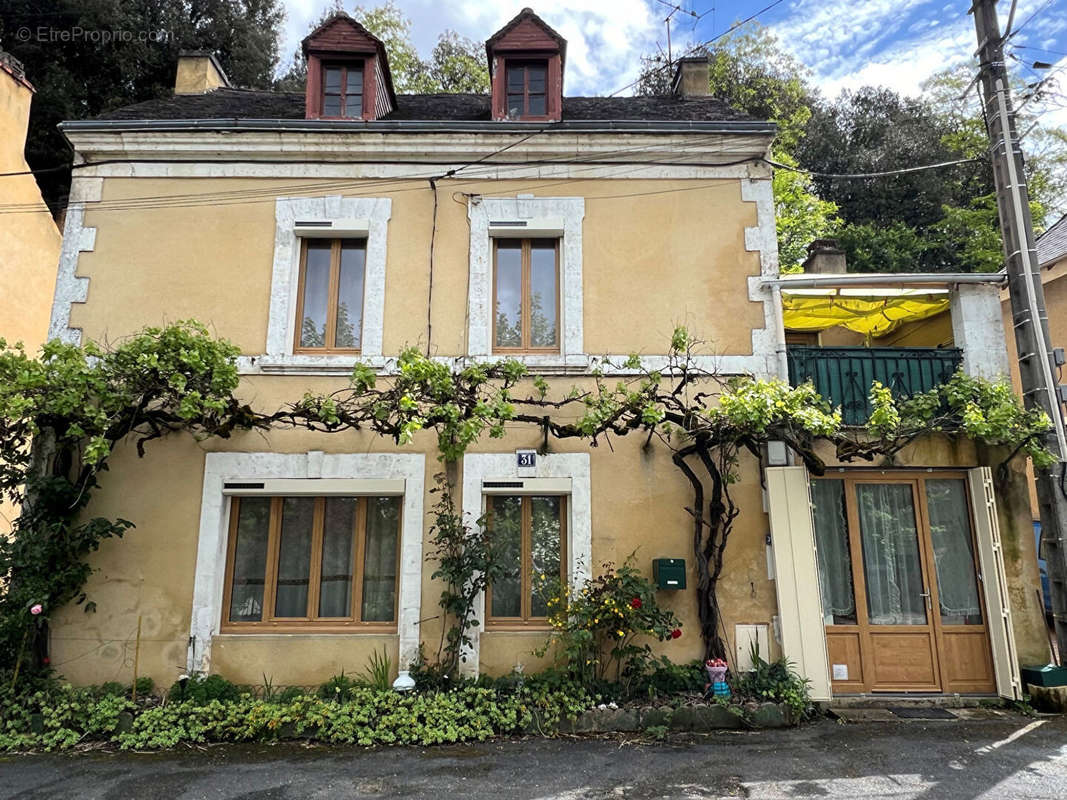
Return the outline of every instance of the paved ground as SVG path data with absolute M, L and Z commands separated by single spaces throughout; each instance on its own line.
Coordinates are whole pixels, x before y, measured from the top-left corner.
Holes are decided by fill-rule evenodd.
M 619 738 L 526 739 L 467 746 L 380 749 L 307 747 L 293 743 L 269 747 L 222 746 L 160 754 L 85 753 L 70 755 L 37 755 L 0 758 L 0 798 L 136 798 L 257 800 L 377 797 L 552 800 L 600 800 L 608 798 L 845 798 L 852 800 L 1067 798 L 1067 719 L 1004 717 L 998 719 L 940 722 L 921 721 L 841 723 L 826 719 L 798 730 L 731 733 L 653 744 Z

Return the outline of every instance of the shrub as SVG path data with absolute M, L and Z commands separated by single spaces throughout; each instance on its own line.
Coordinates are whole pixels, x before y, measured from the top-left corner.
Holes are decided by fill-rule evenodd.
M 358 681 L 346 675 L 342 670 L 341 674 L 333 676 L 318 687 L 317 696 L 321 699 L 336 702 L 343 702 L 348 698 L 353 689 L 360 685 Z
M 572 597 L 565 586 L 559 594 L 548 601 L 550 612 L 549 621 L 555 630 L 552 639 L 537 653 L 544 656 L 556 641 L 557 666 L 567 671 L 573 680 L 586 687 L 603 687 L 607 680 L 619 684 L 625 694 L 644 681 L 652 668 L 653 658 L 648 639 L 671 640 L 681 636 L 680 623 L 672 612 L 657 605 L 655 586 L 633 566 L 632 557 L 617 569 L 609 562 L 600 575 L 590 580 Z
M 798 720 L 810 714 L 813 708 L 809 693 L 808 680 L 799 676 L 792 668 L 791 664 L 783 657 L 773 662 L 767 662 L 760 657 L 758 646 L 753 644 L 751 655 L 753 669 L 735 677 L 733 691 L 743 698 L 760 701 L 767 701 L 786 704 Z
M 236 701 L 242 694 L 241 688 L 219 675 L 194 675 L 184 682 L 180 680 L 171 687 L 169 697 L 172 701 L 187 702 L 197 705 L 206 705 L 214 701 Z

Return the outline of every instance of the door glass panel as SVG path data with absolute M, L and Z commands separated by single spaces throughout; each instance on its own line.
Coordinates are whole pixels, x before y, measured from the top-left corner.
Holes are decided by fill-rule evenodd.
M 522 498 L 518 496 L 491 496 L 490 500 L 491 512 L 492 539 L 500 569 L 498 576 L 491 586 L 491 604 L 490 617 L 521 617 L 522 522 Z
M 285 497 L 282 506 L 282 527 L 280 541 L 277 586 L 274 617 L 305 617 L 308 613 L 307 604 L 310 573 L 312 533 L 315 499 L 302 497 Z
M 919 551 L 911 484 L 880 484 L 858 483 L 856 488 L 870 624 L 876 625 L 923 625 L 927 623 L 926 603 Z
M 937 479 L 925 481 L 930 521 L 930 532 L 936 570 L 941 620 L 944 625 L 982 625 L 981 605 L 978 592 L 969 509 L 964 481 L 957 479 Z
M 328 240 L 308 240 L 306 244 L 305 269 L 300 342 L 300 347 L 324 347 L 326 343 L 327 308 L 329 291 L 331 251 L 332 243 Z
M 398 543 L 401 498 L 397 496 L 385 497 L 371 497 L 367 499 L 367 528 L 365 546 L 362 605 L 362 621 L 367 622 L 392 622 L 395 618 L 397 575 Z
M 522 324 L 521 319 L 522 297 L 522 249 L 520 240 L 498 240 L 496 251 L 496 293 L 495 304 L 496 324 L 495 347 L 522 347 Z
M 266 569 L 271 502 L 271 498 L 242 498 L 239 503 L 229 614 L 229 620 L 235 622 L 261 622 Z
M 325 514 L 322 547 L 320 591 L 318 615 L 322 617 L 349 617 L 351 613 L 351 593 L 353 577 L 353 545 L 357 499 L 349 497 L 326 497 L 325 502 Z
M 534 240 L 531 245 L 530 282 L 530 347 L 557 347 L 557 299 L 558 295 L 556 261 L 556 240 Z
M 531 507 L 531 606 L 530 617 L 548 617 L 548 600 L 559 595 L 561 574 L 561 497 L 557 496 L 530 497 Z
M 814 522 L 824 620 L 826 625 L 857 624 L 857 619 L 845 498 L 844 481 L 839 479 L 821 479 L 812 481 L 811 491 L 814 508 Z
M 337 313 L 335 331 L 335 348 L 356 348 L 360 346 L 364 289 L 365 259 L 365 240 L 343 240 L 341 244 L 341 253 Z

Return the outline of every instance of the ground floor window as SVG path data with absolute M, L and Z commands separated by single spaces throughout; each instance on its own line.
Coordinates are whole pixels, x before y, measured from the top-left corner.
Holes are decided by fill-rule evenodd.
M 549 612 L 549 600 L 558 595 L 566 577 L 566 497 L 561 495 L 492 495 L 487 497 L 487 523 L 490 527 L 498 560 L 503 565 L 502 574 L 489 586 L 487 601 L 489 624 L 546 625 Z
M 395 629 L 397 614 L 397 585 L 402 497 L 300 496 L 274 497 L 234 497 L 232 503 L 222 627 L 230 631 L 296 628 L 347 628 L 353 626 Z

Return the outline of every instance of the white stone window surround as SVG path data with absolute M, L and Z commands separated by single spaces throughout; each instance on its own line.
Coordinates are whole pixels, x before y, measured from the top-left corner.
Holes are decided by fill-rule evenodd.
M 212 640 L 218 635 L 221 622 L 230 516 L 230 495 L 224 494 L 224 483 L 273 479 L 307 480 L 310 484 L 319 479 L 367 480 L 370 487 L 374 481 L 403 479 L 405 483 L 400 538 L 401 561 L 398 589 L 398 613 L 399 663 L 406 665 L 418 655 L 424 518 L 425 456 L 418 453 L 326 454 L 318 450 L 305 453 L 237 452 L 210 453 L 206 454 L 187 666 L 190 671 L 205 672 L 210 670 Z M 288 638 L 322 636 L 321 632 L 309 630 L 307 634 L 283 634 Z M 380 634 L 350 634 L 331 634 L 335 636 L 380 636 Z M 234 637 L 255 635 L 239 633 Z M 321 494 L 331 493 L 325 487 Z
M 266 352 L 253 361 L 262 369 L 349 370 L 358 361 L 381 367 L 384 320 L 387 232 L 391 211 L 391 198 L 345 198 L 341 196 L 320 197 L 280 197 L 276 199 L 276 228 Z M 296 222 L 330 222 L 337 226 L 349 221 L 359 221 L 359 230 L 338 227 L 316 231 L 318 236 L 366 236 L 366 250 L 363 312 L 360 355 L 332 355 L 294 354 L 296 315 L 302 237 Z
M 467 355 L 475 359 L 492 358 L 493 251 L 490 222 L 542 219 L 559 219 L 563 229 L 551 231 L 537 230 L 539 236 L 557 235 L 561 238 L 559 271 L 560 277 L 560 353 L 519 355 L 514 357 L 531 367 L 570 367 L 583 370 L 588 368 L 589 359 L 584 350 L 582 266 L 582 227 L 585 214 L 585 199 L 581 197 L 536 197 L 532 195 L 519 195 L 513 198 L 493 197 L 474 197 L 469 200 L 470 246 L 469 263 Z M 521 235 L 513 232 L 508 236 Z
M 472 525 L 485 513 L 484 481 L 515 481 L 531 478 L 569 478 L 571 483 L 567 507 L 567 562 L 571 590 L 580 589 L 591 576 L 592 536 L 590 459 L 589 453 L 551 453 L 537 456 L 536 468 L 528 469 L 518 468 L 515 452 L 503 453 L 468 453 L 463 458 L 462 513 L 465 524 Z M 483 592 L 475 601 L 474 619 L 478 622 L 470 631 L 471 646 L 464 650 L 460 671 L 466 675 L 477 675 L 480 663 L 480 637 L 485 623 L 485 597 Z M 506 492 L 513 494 L 535 494 L 538 488 L 516 489 Z

